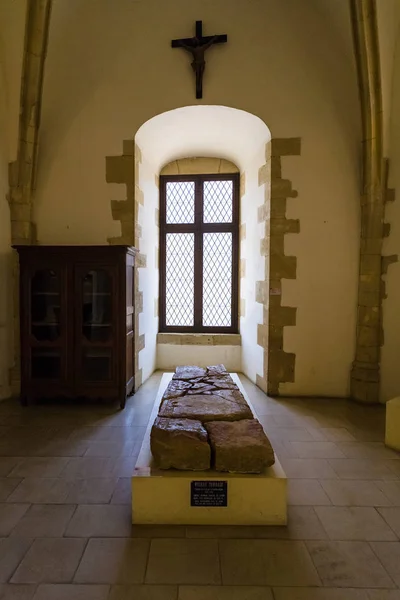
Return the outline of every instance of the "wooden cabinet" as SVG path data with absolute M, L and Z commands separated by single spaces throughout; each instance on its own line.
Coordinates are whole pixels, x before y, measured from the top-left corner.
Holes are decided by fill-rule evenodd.
M 20 321 L 21 343 L 21 400 L 24 404 L 37 397 L 83 397 L 115 399 L 124 407 L 126 398 L 134 389 L 134 265 L 136 249 L 124 246 L 16 246 L 20 259 Z

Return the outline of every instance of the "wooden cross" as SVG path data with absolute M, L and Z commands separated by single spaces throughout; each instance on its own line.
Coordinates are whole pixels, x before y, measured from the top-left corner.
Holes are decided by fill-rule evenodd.
M 172 48 L 181 48 L 192 54 L 193 60 L 191 64 L 196 76 L 196 99 L 202 99 L 202 90 L 203 76 L 205 68 L 205 61 L 204 57 L 205 51 L 213 45 L 227 42 L 227 34 L 220 35 L 208 36 L 202 36 L 202 21 L 196 21 L 196 37 L 172 40 L 171 45 Z

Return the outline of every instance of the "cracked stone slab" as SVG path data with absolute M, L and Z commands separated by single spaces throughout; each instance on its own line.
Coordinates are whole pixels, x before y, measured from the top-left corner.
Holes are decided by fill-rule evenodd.
M 206 373 L 206 370 L 202 368 L 194 366 L 181 366 L 176 368 L 176 371 L 173 377 L 173 380 L 188 380 L 205 377 Z
M 157 417 L 154 422 L 151 432 L 150 440 L 153 457 L 157 466 L 162 469 L 168 469 L 173 468 L 181 470 L 206 470 L 210 468 L 211 456 L 211 449 L 208 443 L 208 437 L 207 432 L 200 421 L 185 419 L 172 419 Z
M 166 399 L 177 397 L 184 395 L 187 391 L 191 389 L 192 384 L 181 380 L 172 380 L 169 384 L 166 390 L 163 395 L 163 400 Z
M 231 422 L 220 421 L 206 423 L 205 427 L 208 432 L 213 455 L 214 466 L 217 471 L 236 473 L 261 473 L 266 468 L 273 465 L 275 461 L 274 451 L 268 438 L 265 434 L 263 428 L 256 418 Z
M 222 420 L 227 421 L 233 421 L 243 419 L 252 419 L 253 415 L 249 407 L 246 402 L 239 402 L 233 398 L 228 399 L 216 394 L 195 394 L 166 400 L 162 403 L 158 416 L 170 418 L 183 418 L 200 420 L 201 422 Z

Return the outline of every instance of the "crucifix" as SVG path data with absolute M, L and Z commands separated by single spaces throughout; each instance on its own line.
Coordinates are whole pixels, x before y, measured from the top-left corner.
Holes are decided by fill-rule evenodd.
M 204 57 L 205 51 L 213 45 L 227 42 L 227 35 L 202 36 L 202 21 L 196 21 L 196 30 L 195 37 L 172 40 L 171 45 L 172 48 L 181 48 L 192 54 L 193 60 L 191 64 L 196 76 L 196 98 L 198 99 L 202 98 L 202 90 L 203 76 L 205 68 L 205 61 Z

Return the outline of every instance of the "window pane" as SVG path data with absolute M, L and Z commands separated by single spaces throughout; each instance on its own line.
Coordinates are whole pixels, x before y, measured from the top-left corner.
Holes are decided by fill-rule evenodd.
M 232 222 L 232 211 L 233 183 L 231 179 L 227 181 L 208 181 L 204 182 L 204 215 L 203 217 L 204 223 L 228 223 Z
M 232 286 L 232 233 L 205 233 L 203 237 L 203 326 L 208 327 L 231 327 Z
M 166 326 L 194 326 L 194 234 L 190 233 L 185 233 L 179 234 L 171 233 L 166 235 Z
M 83 299 L 82 306 L 82 332 L 86 339 L 91 342 L 106 342 L 110 340 L 112 332 L 111 326 L 112 314 L 112 277 L 108 272 L 102 269 L 88 271 L 82 278 L 82 295 Z
M 166 221 L 168 224 L 189 223 L 194 223 L 194 214 L 195 184 L 192 180 L 188 182 L 167 182 L 166 187 Z
M 34 275 L 31 282 L 31 334 L 39 341 L 56 341 L 60 335 L 60 309 L 61 304 L 60 281 L 59 274 L 52 270 L 37 270 Z

